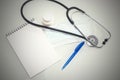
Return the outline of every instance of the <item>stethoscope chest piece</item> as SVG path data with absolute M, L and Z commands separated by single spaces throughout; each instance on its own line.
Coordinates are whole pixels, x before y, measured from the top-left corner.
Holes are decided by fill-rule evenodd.
M 91 47 L 93 47 L 93 45 L 96 46 L 98 45 L 98 38 L 95 36 L 93 35 L 88 36 L 87 39 L 89 42 L 87 42 L 87 45 Z M 90 43 L 90 42 L 92 42 Z M 91 43 L 93 43 L 91 44 Z M 92 45 L 92 44 L 94 44 Z

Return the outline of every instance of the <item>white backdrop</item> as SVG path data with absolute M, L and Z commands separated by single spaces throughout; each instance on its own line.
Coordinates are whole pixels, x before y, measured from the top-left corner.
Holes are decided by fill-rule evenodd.
M 73 52 L 74 48 L 77 44 L 77 43 L 67 45 L 59 46 L 55 48 L 63 57 L 61 61 L 52 66 L 48 69 L 31 79 L 29 77 L 15 54 L 14 50 L 11 47 L 5 37 L 5 33 L 15 28 L 21 24 L 25 22 L 20 15 L 20 8 L 22 4 L 25 0 L 1 0 L 0 3 L 0 11 L 1 9 L 0 16 L 0 76 L 1 80 L 120 80 L 120 49 L 120 38 L 119 33 L 120 27 L 120 1 L 118 0 L 58 0 L 61 2 L 65 4 L 70 7 L 71 6 L 76 6 L 82 9 L 88 14 L 97 20 L 107 28 L 109 29 L 112 35 L 112 37 L 107 44 L 102 49 L 90 48 L 85 45 L 82 49 L 78 54 L 67 67 L 65 70 L 61 71 L 61 68 L 67 59 L 69 55 Z M 63 21 L 67 19 L 61 19 Z M 38 0 L 36 1 L 40 1 L 42 0 Z

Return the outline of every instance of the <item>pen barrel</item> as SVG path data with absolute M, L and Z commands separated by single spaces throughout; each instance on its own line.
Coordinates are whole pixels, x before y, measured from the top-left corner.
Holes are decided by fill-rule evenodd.
M 84 45 L 84 41 L 82 42 L 78 45 L 77 46 L 72 54 L 66 62 L 62 68 L 63 69 L 68 65 L 78 52 L 82 47 Z
M 63 69 L 67 66 L 76 54 L 76 52 L 74 52 L 69 58 L 62 68 Z

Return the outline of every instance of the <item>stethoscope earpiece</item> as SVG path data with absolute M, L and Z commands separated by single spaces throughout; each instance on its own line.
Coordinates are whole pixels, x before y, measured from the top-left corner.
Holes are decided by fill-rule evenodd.
M 105 39 L 104 40 L 102 44 L 105 45 L 108 40 L 107 38 Z

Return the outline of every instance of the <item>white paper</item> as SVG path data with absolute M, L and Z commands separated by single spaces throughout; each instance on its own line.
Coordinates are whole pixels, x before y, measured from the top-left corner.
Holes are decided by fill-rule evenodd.
M 19 58 L 19 59 L 23 65 L 25 69 L 29 75 L 31 77 L 35 76 L 35 75 L 44 70 L 53 64 L 57 62 L 60 58 L 54 50 L 52 46 L 49 42 L 43 31 L 39 28 L 34 26 L 32 26 L 28 24 L 28 25 L 24 27 L 19 30 L 8 36 L 7 37 L 7 38 L 9 41 L 11 45 L 15 51 L 17 55 Z
M 52 44 L 56 47 L 57 46 L 69 44 L 76 42 L 79 42 L 80 40 L 80 38 L 67 34 L 55 31 L 51 30 L 45 30 L 45 33 L 46 35 L 49 39 Z M 81 35 L 80 34 L 71 24 L 62 23 L 62 24 L 55 25 L 51 26 L 54 27 L 58 29 L 73 33 Z

